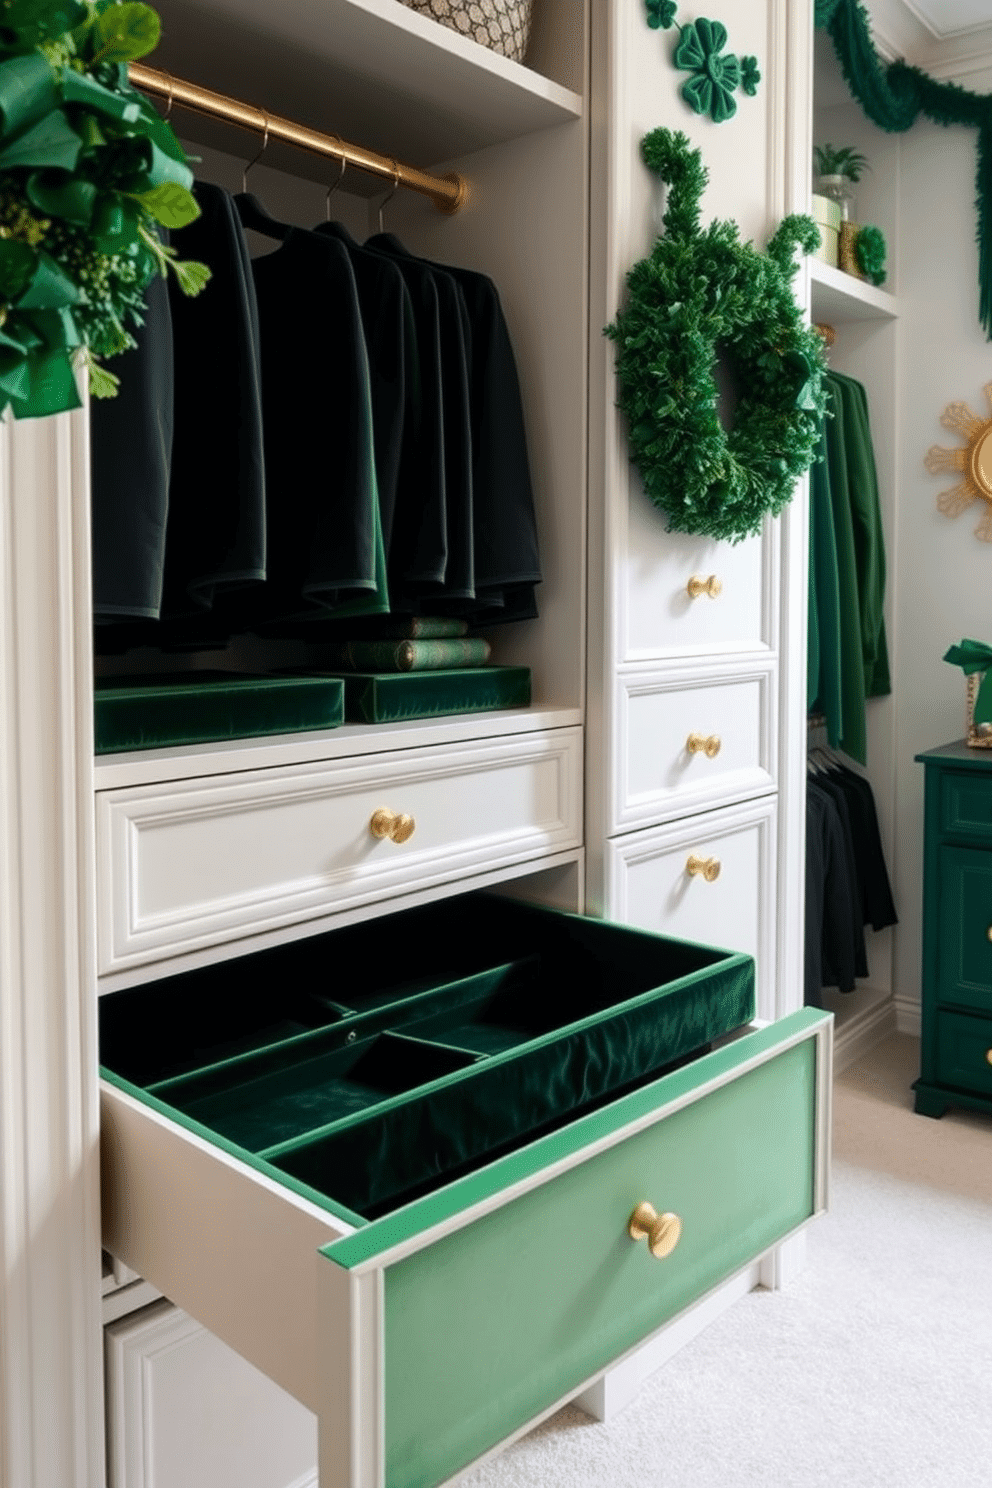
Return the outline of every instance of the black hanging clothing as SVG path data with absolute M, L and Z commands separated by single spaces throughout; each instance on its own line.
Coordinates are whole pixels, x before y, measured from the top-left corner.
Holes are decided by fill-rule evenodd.
M 840 817 L 834 799 L 811 778 L 807 783 L 806 917 L 805 957 L 805 1003 L 811 1006 L 822 1006 L 821 987 L 835 985 L 843 992 L 855 991 L 855 952 L 856 932 L 853 888 L 850 877 L 850 864 Z
M 839 765 L 828 772 L 828 779 L 841 789 L 847 802 L 858 883 L 858 907 L 862 923 L 869 924 L 877 931 L 898 923 L 878 822 L 875 800 L 869 781 L 855 772 Z
M 354 271 L 343 243 L 292 227 L 277 251 L 251 261 L 258 305 L 263 367 L 262 397 L 267 499 L 267 584 L 249 612 L 251 621 L 295 619 L 307 614 L 326 614 L 348 605 L 353 613 L 377 613 L 389 609 L 376 478 L 369 371 Z
M 167 286 L 157 273 L 147 288 L 144 324 L 132 330 L 137 345 L 113 360 L 112 369 L 121 382 L 115 399 L 91 399 L 90 420 L 92 487 L 92 566 L 94 618 L 100 623 L 158 619 L 162 602 L 174 419 L 173 345 Z
M 840 821 L 846 865 L 846 881 L 851 900 L 852 932 L 852 949 L 855 977 L 864 977 L 868 976 L 868 967 L 861 909 L 862 892 L 849 810 L 845 793 L 828 771 L 817 776 L 816 784 L 832 801 Z
M 390 546 L 387 558 L 393 608 L 416 611 L 420 594 L 439 595 L 444 585 L 448 556 L 444 394 L 442 384 L 441 336 L 437 284 L 427 268 L 413 260 L 396 264 L 408 291 L 414 319 L 420 394 L 418 406 L 407 414 Z
M 422 403 L 416 331 L 411 295 L 398 265 L 385 256 L 362 248 L 340 222 L 323 222 L 314 229 L 319 234 L 337 239 L 345 246 L 354 272 L 369 364 L 377 485 L 384 544 L 388 555 L 391 549 L 396 504 L 404 460 L 404 448 L 407 444 L 406 476 L 417 469 L 419 442 L 416 432 L 421 427 Z
M 254 283 L 247 243 L 230 194 L 219 186 L 197 182 L 193 188 L 202 216 L 182 230 L 182 256 L 206 262 L 212 274 L 204 290 L 193 299 L 184 295 L 171 275 L 169 283 L 175 370 L 175 427 L 170 484 L 163 616 L 183 616 L 210 609 L 221 592 L 261 582 L 266 578 L 266 508 L 259 329 Z
M 541 579 L 535 511 L 517 366 L 497 287 L 492 280 L 482 273 L 449 265 L 435 265 L 453 278 L 462 293 L 466 317 L 473 461 L 473 492 L 476 592 L 479 608 L 477 623 L 536 616 L 533 588 Z
M 445 557 L 440 594 L 417 594 L 418 583 L 406 554 L 420 552 L 420 507 L 424 494 L 429 498 L 428 512 L 433 516 L 436 492 L 423 490 L 422 472 L 417 469 L 413 480 L 401 484 L 395 535 L 396 570 L 393 579 L 394 601 L 399 608 L 408 598 L 421 613 L 434 608 L 440 612 L 462 614 L 475 597 L 472 428 L 466 339 L 468 316 L 461 291 L 452 275 L 410 254 L 393 234 L 380 233 L 367 240 L 366 248 L 395 262 L 406 280 L 416 307 L 420 300 L 426 312 L 434 303 L 427 284 L 433 284 L 437 310 L 437 382 L 435 391 L 424 377 L 424 409 L 432 397 L 440 394 L 444 495 Z M 423 339 L 418 318 L 418 344 L 422 352 L 429 343 Z M 434 327 L 425 325 L 424 336 L 429 336 Z

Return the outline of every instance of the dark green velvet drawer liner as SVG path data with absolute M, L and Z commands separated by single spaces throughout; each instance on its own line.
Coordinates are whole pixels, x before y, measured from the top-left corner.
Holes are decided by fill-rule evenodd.
M 370 1217 L 409 1200 L 427 1185 L 443 1183 L 479 1159 L 505 1149 L 512 1142 L 533 1137 L 567 1110 L 577 1115 L 591 1103 L 620 1092 L 747 1021 L 753 1010 L 753 962 L 735 957 L 722 967 L 641 998 L 609 1015 L 586 1019 L 573 1027 L 496 1056 L 406 1098 L 389 1102 L 360 1118 L 341 1121 L 327 1131 L 293 1143 L 288 1149 L 269 1148 L 264 1156 L 309 1186 L 327 1192 L 351 1209 Z
M 322 1193 L 332 1205 L 371 1218 L 665 1069 L 754 1015 L 754 971 L 750 958 L 483 895 L 471 895 L 388 917 L 391 957 L 375 958 L 388 922 L 375 920 L 101 999 L 101 1060 L 119 1081 L 145 1088 L 152 1102 L 251 1161 L 273 1162 L 302 1190 Z M 353 969 L 347 989 L 333 971 L 338 965 Z M 516 958 L 493 967 L 493 951 Z
M 96 680 L 94 715 L 95 753 L 100 754 L 332 728 L 344 723 L 344 684 L 335 677 L 247 677 L 215 673 L 187 674 L 130 680 L 123 686 L 119 678 Z
M 443 1037 L 424 1039 L 420 1023 L 447 1018 L 455 1024 L 488 1003 L 505 983 L 526 978 L 531 986 L 541 961 L 534 957 L 492 968 L 438 988 L 430 988 L 349 1016 L 341 1021 L 269 1046 L 231 1056 L 188 1073 L 148 1083 L 146 1089 L 204 1121 L 206 1114 L 244 1105 L 257 1113 L 270 1097 L 281 1097 L 285 1089 L 297 1085 L 301 1091 L 322 1059 L 386 1032 L 399 1032 L 414 1042 L 459 1049 L 466 1065 L 475 1057 L 471 1049 Z M 511 1043 L 520 1043 L 530 1037 L 525 1031 L 507 1035 Z
M 375 724 L 439 716 L 531 706 L 531 671 L 528 667 L 506 666 L 455 669 L 401 673 L 358 673 L 342 674 L 345 690 L 345 713 L 348 721 Z

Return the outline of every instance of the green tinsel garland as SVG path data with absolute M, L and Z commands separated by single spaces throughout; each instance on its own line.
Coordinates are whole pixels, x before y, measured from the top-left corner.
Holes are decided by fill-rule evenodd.
M 869 118 L 886 132 L 904 132 L 923 114 L 940 125 L 963 125 L 978 128 L 977 188 L 979 264 L 979 317 L 988 337 L 992 340 L 992 96 L 977 95 L 956 84 L 938 81 L 921 70 L 898 60 L 887 67 L 878 56 L 872 41 L 869 16 L 860 0 L 815 0 L 815 24 L 830 33 L 847 85 Z
M 795 245 L 812 252 L 820 240 L 816 225 L 806 216 L 786 217 L 762 254 L 750 243 L 741 243 L 736 223 L 719 220 L 700 230 L 700 202 L 708 172 L 685 135 L 658 128 L 642 140 L 644 162 L 670 185 L 664 227 L 649 257 L 636 264 L 627 275 L 628 302 L 605 332 L 617 343 L 618 405 L 627 415 L 631 455 L 652 501 L 667 514 L 669 529 L 737 542 L 759 531 L 767 514 L 777 515 L 791 498 L 796 482 L 814 458 L 824 407 L 822 344 L 795 302 L 790 283 L 796 271 Z M 735 373 L 740 396 L 729 435 L 720 422 L 714 371 L 719 356 L 725 358 Z

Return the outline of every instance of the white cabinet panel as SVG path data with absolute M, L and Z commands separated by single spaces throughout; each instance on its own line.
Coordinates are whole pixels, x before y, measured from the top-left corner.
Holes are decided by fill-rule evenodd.
M 701 814 L 657 829 L 634 833 L 608 844 L 606 916 L 664 934 L 749 953 L 756 958 L 758 1014 L 766 1018 L 774 1015 L 774 954 L 776 866 L 775 798 L 766 798 L 752 803 Z M 691 874 L 688 867 L 690 857 L 719 863 L 719 875 L 709 882 L 703 873 Z
M 563 729 L 451 746 L 193 780 L 97 793 L 97 834 L 100 881 L 99 970 L 105 974 L 383 899 L 413 888 L 422 890 L 510 863 L 524 862 L 581 844 L 581 730 Z M 416 831 L 402 843 L 377 839 L 370 830 L 371 815 L 382 807 L 414 817 Z
M 108 1435 L 108 1488 L 317 1488 L 317 1433 L 314 1415 L 182 1311 L 163 1300 L 105 1328 Z
M 776 738 L 773 726 L 775 682 L 773 666 L 767 662 L 746 669 L 736 668 L 624 672 L 618 680 L 619 772 L 615 785 L 613 830 L 624 830 L 697 811 L 731 799 L 769 792 L 776 785 Z

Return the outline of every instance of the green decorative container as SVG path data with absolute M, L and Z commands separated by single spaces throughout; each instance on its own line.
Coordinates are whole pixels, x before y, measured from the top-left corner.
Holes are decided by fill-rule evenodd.
M 406 673 L 359 673 L 342 675 L 345 692 L 345 714 L 348 721 L 374 724 L 530 706 L 531 699 L 531 671 L 525 667 L 482 667 Z
M 230 673 L 205 672 L 198 674 L 182 673 L 130 678 L 105 678 L 96 680 L 94 720 L 95 752 L 101 754 L 335 728 L 344 722 L 344 685 L 338 678 L 252 677 Z

